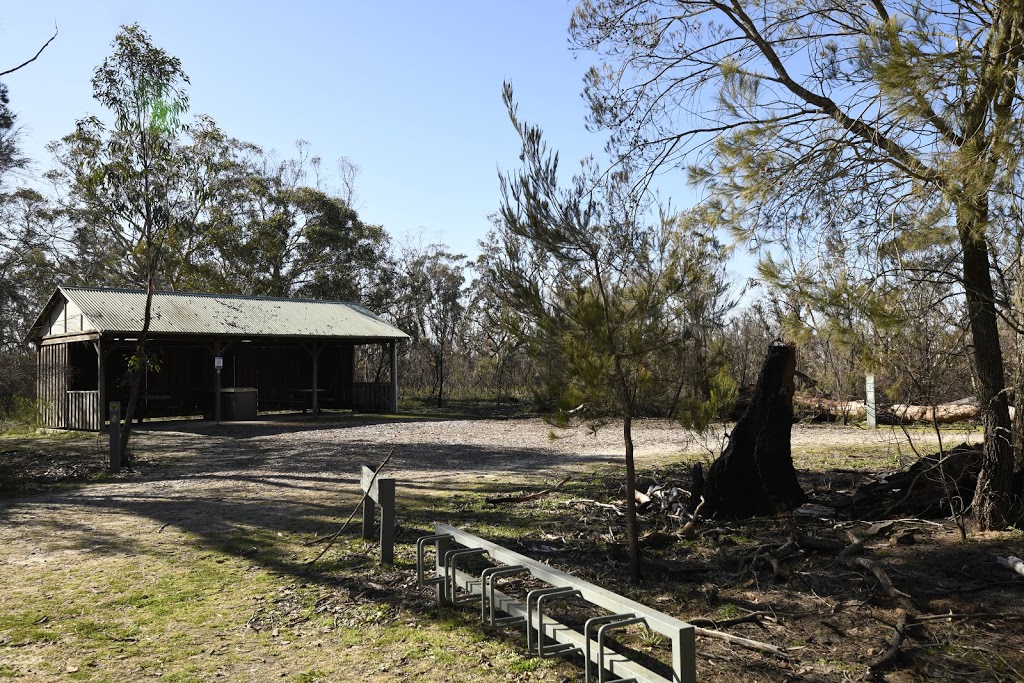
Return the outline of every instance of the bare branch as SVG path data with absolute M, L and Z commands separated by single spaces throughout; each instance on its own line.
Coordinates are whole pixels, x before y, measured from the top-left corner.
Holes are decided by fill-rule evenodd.
M 57 37 L 59 30 L 55 23 L 55 33 L 50 38 L 37 52 L 33 57 L 22 63 L 10 69 L 0 72 L 0 77 L 10 74 L 17 71 L 35 61 L 52 42 Z

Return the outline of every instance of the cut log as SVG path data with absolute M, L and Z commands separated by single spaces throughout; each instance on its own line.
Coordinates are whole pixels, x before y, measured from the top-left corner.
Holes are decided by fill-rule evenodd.
M 796 395 L 793 401 L 801 419 L 813 422 L 836 422 L 861 421 L 866 419 L 866 406 L 865 401 L 861 400 L 848 401 L 835 399 L 823 396 L 805 395 Z
M 794 374 L 796 361 L 794 347 L 782 344 L 773 344 L 768 351 L 749 406 L 735 426 L 725 449 L 710 467 L 705 478 L 703 471 L 695 472 L 692 506 L 703 497 L 705 501 L 704 515 L 721 519 L 740 519 L 763 515 L 772 515 L 795 509 L 806 501 L 806 496 L 798 483 L 791 453 L 790 440 L 793 415 Z
M 982 412 L 980 403 L 974 398 L 966 398 L 957 401 L 935 405 L 894 404 L 881 411 L 878 418 L 880 423 L 887 424 L 894 424 L 920 422 L 946 424 L 967 421 L 975 421 L 980 419 Z

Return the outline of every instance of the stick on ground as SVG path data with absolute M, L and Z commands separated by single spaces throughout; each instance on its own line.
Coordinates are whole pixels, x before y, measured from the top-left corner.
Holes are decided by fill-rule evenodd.
M 868 664 L 869 669 L 873 671 L 885 666 L 896 660 L 900 653 L 900 648 L 905 638 L 908 624 L 908 613 L 904 610 L 900 610 L 895 628 L 895 632 L 889 642 L 887 649 L 877 658 Z
M 394 448 L 392 448 L 386 457 L 376 469 L 370 479 L 367 489 L 344 524 L 336 531 L 328 536 L 317 539 L 312 543 L 318 543 L 327 541 L 327 545 L 323 549 L 317 556 L 307 563 L 306 570 L 308 571 L 331 548 L 338 537 L 347 530 L 355 516 L 365 502 L 370 493 L 370 489 L 378 474 L 382 469 L 390 460 L 394 453 Z
M 1024 561 L 1017 557 L 1012 555 L 1005 557 L 997 557 L 997 562 L 1001 565 L 1023 576 L 1024 576 Z
M 485 498 L 485 502 L 489 504 L 498 504 L 531 501 L 537 499 L 556 491 L 572 478 L 568 476 L 553 486 L 544 490 L 530 494 L 492 497 Z

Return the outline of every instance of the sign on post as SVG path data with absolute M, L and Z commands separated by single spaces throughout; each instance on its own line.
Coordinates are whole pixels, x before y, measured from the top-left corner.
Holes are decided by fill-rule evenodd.
M 114 401 L 108 405 L 110 426 L 109 431 L 109 468 L 111 472 L 116 473 L 120 471 L 120 413 L 121 407 L 120 402 Z

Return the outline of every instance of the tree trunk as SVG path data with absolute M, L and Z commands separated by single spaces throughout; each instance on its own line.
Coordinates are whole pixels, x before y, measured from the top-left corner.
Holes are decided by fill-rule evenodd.
M 967 311 L 972 337 L 975 366 L 979 382 L 979 399 L 982 406 L 985 438 L 973 509 L 974 518 L 980 530 L 995 530 L 1007 528 L 1014 494 L 1012 484 L 1014 463 L 1010 421 L 994 294 L 991 279 L 989 252 L 983 233 L 988 220 L 988 204 L 986 196 L 963 202 L 957 204 L 957 224 L 963 255 L 963 278 Z
M 795 349 L 790 345 L 773 344 L 768 351 L 750 404 L 732 431 L 727 447 L 712 465 L 705 479 L 700 471 L 695 478 L 695 491 L 690 507 L 695 508 L 701 496 L 705 499 L 704 514 L 722 519 L 738 519 L 761 515 L 770 515 L 796 508 L 807 500 L 797 480 L 791 454 L 790 438 L 793 415 L 792 401 L 794 389 Z
M 634 447 L 631 433 L 632 407 L 627 405 L 624 417 L 623 431 L 625 450 L 626 472 L 626 513 L 628 544 L 630 567 L 630 578 L 635 583 L 642 579 L 636 501 L 636 479 L 634 461 Z
M 143 374 L 146 370 L 147 363 L 145 347 L 151 322 L 151 313 L 154 284 L 154 279 L 151 274 L 147 279 L 146 297 L 143 324 L 138 340 L 133 360 L 131 388 L 128 404 L 124 414 L 124 423 L 121 435 L 121 456 L 123 464 L 129 467 L 134 464 L 134 458 L 128 449 L 132 422 L 141 390 Z
M 437 394 L 436 407 L 442 407 L 443 401 L 444 379 L 444 353 L 442 348 L 438 353 L 436 357 L 436 361 L 435 365 L 436 369 L 436 378 Z

